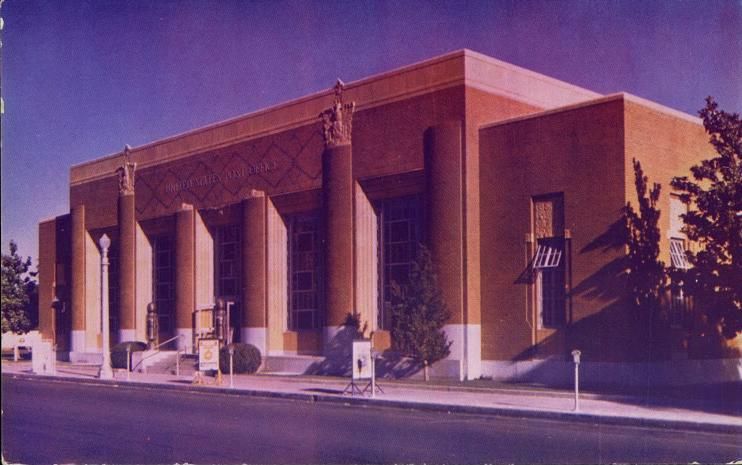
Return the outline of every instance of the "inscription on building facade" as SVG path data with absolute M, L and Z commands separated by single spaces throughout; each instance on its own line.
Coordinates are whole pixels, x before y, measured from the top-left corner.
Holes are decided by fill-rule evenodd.
M 165 193 L 175 193 L 195 187 L 205 187 L 225 181 L 261 174 L 269 173 L 277 169 L 278 165 L 276 161 L 264 161 L 256 164 L 252 164 L 245 167 L 229 169 L 222 174 L 212 174 L 194 177 L 165 185 Z

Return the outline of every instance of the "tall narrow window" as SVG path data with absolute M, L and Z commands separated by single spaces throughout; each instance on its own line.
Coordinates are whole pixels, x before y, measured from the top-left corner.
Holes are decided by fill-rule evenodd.
M 387 330 L 392 328 L 392 322 L 391 308 L 392 302 L 392 282 L 402 286 L 407 285 L 412 264 L 416 257 L 418 243 L 422 241 L 422 212 L 420 195 L 407 197 L 384 200 L 378 204 L 379 220 L 379 267 L 380 277 L 379 282 L 380 288 L 379 297 L 378 328 Z
M 318 329 L 322 324 L 319 311 L 321 298 L 321 260 L 319 230 L 319 216 L 315 214 L 305 214 L 288 217 L 288 221 L 289 301 L 288 326 L 290 330 Z
M 232 338 L 238 338 L 240 334 L 241 316 L 241 305 L 242 301 L 241 292 L 242 273 L 241 238 L 241 227 L 235 224 L 216 227 L 215 274 L 217 298 L 223 299 L 228 304 L 230 329 Z
M 687 206 L 678 195 L 670 194 L 670 225 L 669 229 L 670 241 L 670 259 L 672 267 L 678 270 L 687 270 L 691 268 L 691 264 L 686 254 L 687 248 L 686 235 L 684 231 L 684 224 L 683 215 L 688 212 Z M 693 309 L 693 303 L 692 298 L 685 293 L 683 287 L 683 282 L 679 280 L 673 279 L 670 288 L 670 303 L 669 307 L 670 321 L 671 325 L 675 327 L 681 327 Z
M 175 329 L 174 312 L 175 285 L 174 282 L 174 245 L 170 236 L 158 236 L 152 239 L 153 267 L 153 292 L 159 323 L 159 330 L 162 332 L 171 333 Z
M 116 335 L 119 329 L 119 313 L 120 309 L 119 298 L 120 281 L 119 264 L 119 248 L 118 241 L 111 241 L 111 245 L 108 250 L 109 269 L 109 287 L 108 291 L 109 295 L 109 333 Z M 114 337 L 110 340 L 116 340 Z
M 540 327 L 559 327 L 564 325 L 566 321 L 566 296 L 565 292 L 566 276 L 566 254 L 564 232 L 564 203 L 562 194 L 557 194 L 542 197 L 534 198 L 534 231 L 536 239 L 536 252 L 532 260 L 531 265 L 536 276 L 536 303 Z

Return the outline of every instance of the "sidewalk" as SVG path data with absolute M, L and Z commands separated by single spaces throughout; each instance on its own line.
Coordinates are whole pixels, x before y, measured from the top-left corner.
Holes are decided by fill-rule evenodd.
M 574 411 L 574 394 L 561 390 L 477 383 L 453 383 L 431 384 L 402 380 L 378 380 L 384 392 L 371 398 L 369 392 L 365 396 L 342 394 L 350 379 L 344 378 L 261 374 L 255 375 L 235 375 L 231 388 L 229 375 L 224 376 L 221 386 L 214 385 L 214 378 L 204 378 L 208 384 L 192 385 L 192 377 L 161 374 L 130 373 L 128 381 L 125 372 L 115 372 L 115 380 L 97 380 L 98 367 L 58 362 L 56 375 L 42 378 L 97 384 L 134 385 L 144 388 L 167 389 L 279 398 L 317 402 L 476 414 L 523 417 L 601 423 L 699 430 L 742 434 L 742 407 L 739 394 L 732 399 L 672 399 L 653 396 L 641 397 L 636 395 L 591 393 L 581 394 L 579 412 Z M 27 361 L 15 362 L 2 360 L 2 377 L 43 377 L 31 373 L 31 364 Z

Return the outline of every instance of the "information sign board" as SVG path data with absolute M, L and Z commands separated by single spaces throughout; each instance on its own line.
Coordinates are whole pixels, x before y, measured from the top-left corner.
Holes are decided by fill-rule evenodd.
M 370 339 L 362 339 L 358 340 L 354 340 L 352 347 L 353 373 L 352 377 L 354 380 L 369 379 L 372 377 L 372 347 Z
M 219 343 L 218 339 L 200 339 L 198 348 L 199 350 L 199 371 L 218 370 L 219 364 Z

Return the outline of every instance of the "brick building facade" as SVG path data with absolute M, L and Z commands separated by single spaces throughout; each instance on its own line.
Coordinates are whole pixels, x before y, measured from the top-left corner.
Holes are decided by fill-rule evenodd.
M 651 180 L 662 183 L 662 259 L 670 263 L 671 217 L 669 180 L 709 154 L 710 147 L 699 119 L 626 94 L 602 95 L 466 50 L 357 81 L 254 113 L 71 167 L 69 213 L 40 223 L 40 308 L 42 332 L 75 360 L 101 352 L 98 239 L 105 233 L 112 238 L 110 288 L 112 341 L 145 340 L 147 304 L 156 303 L 161 341 L 182 334 L 179 345 L 192 344 L 195 310 L 213 307 L 217 297 L 229 302 L 234 340 L 253 343 L 272 361 L 306 369 L 321 360 L 337 337 L 348 314 L 358 313 L 380 351 L 392 347 L 389 286 L 392 280 L 404 282 L 418 242 L 430 247 L 451 317 L 445 329 L 452 344 L 450 358 L 436 365 L 437 374 L 472 379 L 484 375 L 511 379 L 545 361 L 566 361 L 570 349 L 581 347 L 586 361 L 624 364 L 658 359 L 629 313 L 621 272 L 626 246 L 616 242 L 615 229 L 626 201 L 636 204 L 631 159 L 639 159 Z M 683 356 L 680 341 L 671 356 Z

